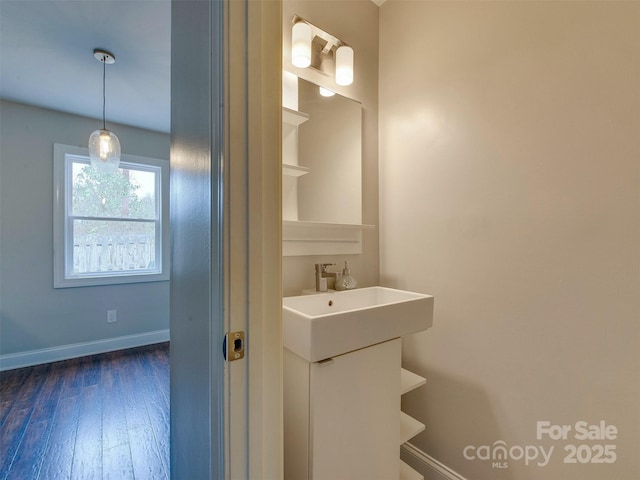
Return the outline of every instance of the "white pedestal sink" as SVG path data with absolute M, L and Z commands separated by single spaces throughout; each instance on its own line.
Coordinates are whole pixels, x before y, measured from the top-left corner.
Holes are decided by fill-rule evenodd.
M 283 341 L 284 347 L 310 362 L 315 362 L 399 337 L 427 329 L 432 325 L 434 300 L 432 296 L 418 293 L 377 286 L 323 294 L 288 297 L 283 298 Z
M 432 325 L 434 300 L 433 296 L 381 287 L 371 287 L 345 291 L 283 298 L 284 382 L 284 480 L 325 480 L 346 479 L 393 480 L 418 479 L 422 477 L 400 461 L 398 453 L 400 444 L 426 427 L 401 411 L 401 394 L 425 382 L 424 378 L 401 369 L 401 337 L 427 329 Z

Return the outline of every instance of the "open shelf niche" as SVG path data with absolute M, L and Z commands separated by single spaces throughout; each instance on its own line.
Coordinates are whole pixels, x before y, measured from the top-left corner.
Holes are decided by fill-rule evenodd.
M 400 414 L 400 436 L 399 445 L 403 444 L 421 432 L 425 430 L 425 425 L 401 411 Z M 401 389 L 400 394 L 403 395 L 426 384 L 426 379 L 408 370 L 401 368 Z M 400 480 L 424 480 L 424 477 L 400 459 Z

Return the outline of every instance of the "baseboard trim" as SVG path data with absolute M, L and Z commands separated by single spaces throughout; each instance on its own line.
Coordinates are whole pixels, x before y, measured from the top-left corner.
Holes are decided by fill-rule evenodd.
M 401 445 L 401 455 L 404 461 L 421 474 L 427 479 L 440 480 L 468 480 L 453 470 L 432 457 L 408 442 Z
M 0 355 L 0 371 L 8 370 L 63 360 L 112 351 L 170 341 L 169 329 L 160 330 L 94 341 L 66 345 L 5 355 Z

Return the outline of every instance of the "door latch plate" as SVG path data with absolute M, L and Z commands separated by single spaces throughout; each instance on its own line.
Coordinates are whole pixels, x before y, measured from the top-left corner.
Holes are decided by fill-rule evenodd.
M 245 331 L 237 331 L 235 332 L 228 332 L 225 336 L 223 347 L 223 352 L 225 360 L 230 362 L 244 358 L 245 350 Z

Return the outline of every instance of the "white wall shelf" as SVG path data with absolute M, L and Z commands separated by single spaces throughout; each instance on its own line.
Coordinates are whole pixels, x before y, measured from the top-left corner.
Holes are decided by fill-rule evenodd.
M 401 370 L 401 394 L 404 394 L 426 384 L 426 378 L 420 376 L 403 368 Z
M 341 224 L 320 222 L 294 221 L 288 220 L 283 222 L 283 256 L 321 255 L 326 254 L 357 254 L 362 253 L 362 230 L 376 228 L 372 225 L 354 224 Z
M 400 414 L 400 445 L 406 442 L 421 432 L 425 430 L 425 425 L 401 411 Z
M 309 168 L 302 166 L 283 163 L 282 166 L 282 173 L 287 176 L 294 177 L 298 177 L 306 174 L 310 172 Z
M 283 111 L 282 116 L 283 122 L 294 126 L 298 126 L 305 122 L 311 118 L 309 114 L 288 108 L 283 106 L 282 109 Z
M 401 411 L 400 414 L 400 446 L 419 433 L 425 430 L 425 425 Z M 401 375 L 400 384 L 401 396 L 417 388 L 426 384 L 426 378 L 423 377 L 401 367 Z M 423 476 L 401 460 L 400 463 L 400 480 L 424 480 Z

